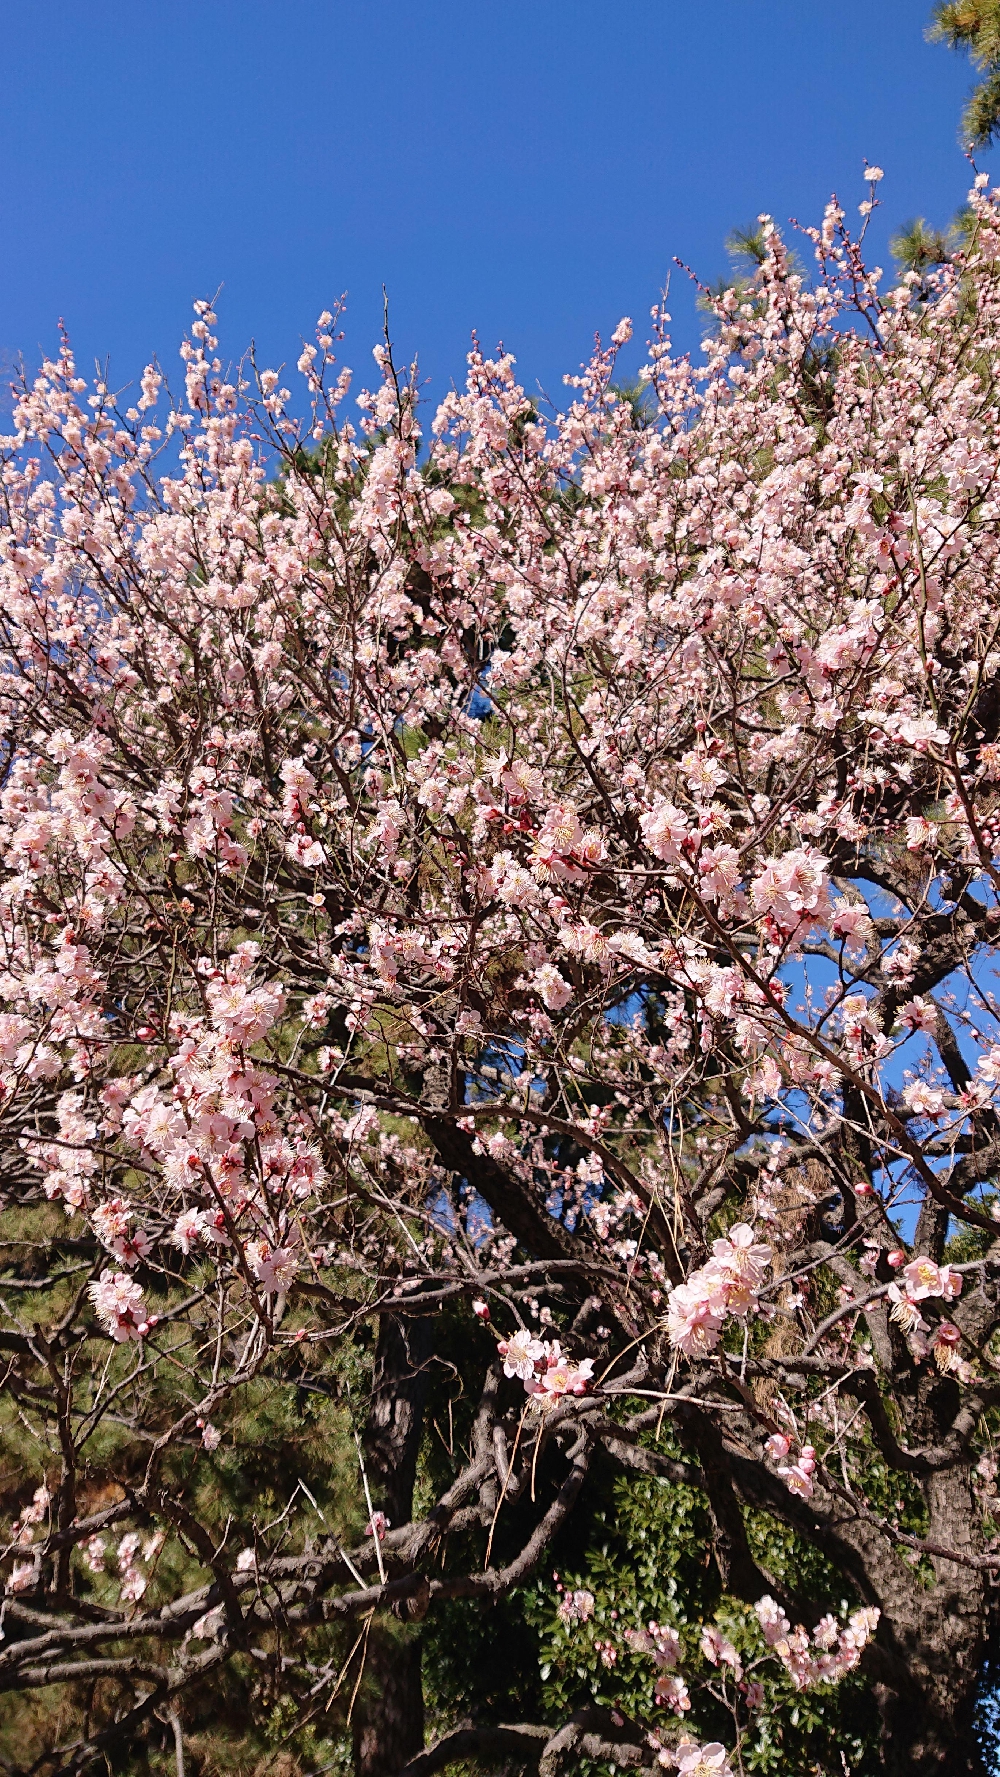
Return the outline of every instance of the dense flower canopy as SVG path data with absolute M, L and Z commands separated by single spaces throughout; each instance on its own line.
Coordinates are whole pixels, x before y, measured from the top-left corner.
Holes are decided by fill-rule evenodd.
M 614 388 L 626 321 L 572 383 L 566 411 L 546 416 L 524 396 L 510 358 L 471 353 L 467 388 L 444 399 L 423 439 L 416 381 L 378 347 L 379 382 L 351 421 L 329 312 L 298 360 L 311 411 L 303 424 L 278 373 L 247 364 L 226 381 L 206 303 L 184 347 L 185 395 L 172 400 L 152 365 L 133 407 L 79 377 L 68 343 L 20 393 L 2 458 L 0 689 L 5 756 L 0 812 L 0 1072 L 7 1204 L 54 1204 L 88 1265 L 44 1341 L 14 1297 L 1 1344 L 25 1378 L 59 1375 L 41 1505 L 19 1525 L 0 1675 L 10 1685 L 40 1682 L 36 1599 L 53 1588 L 63 1614 L 42 1637 L 69 1679 L 125 1619 L 75 1613 L 69 1575 L 103 1570 L 106 1531 L 152 1517 L 191 1538 L 213 1580 L 150 1614 L 144 1633 L 176 1644 L 162 1696 L 226 1658 L 276 1595 L 303 1619 L 333 1587 L 343 1617 L 406 1598 L 490 1594 L 529 1572 L 574 1500 L 596 1446 L 637 1468 L 701 1476 L 718 1530 L 717 1556 L 796 1685 L 830 1682 L 860 1660 L 910 1719 L 912 1770 L 940 1769 L 943 1724 L 969 1720 L 996 1566 L 987 1421 L 998 1391 L 1000 1030 L 994 969 L 1000 924 L 999 209 L 979 181 L 968 249 L 935 275 L 883 292 L 833 203 L 815 231 L 816 282 L 796 271 L 771 220 L 756 284 L 720 297 L 704 364 L 673 356 L 658 307 L 641 403 Z M 173 1448 L 217 1449 L 233 1397 L 267 1366 L 310 1365 L 373 1314 L 415 1321 L 462 1299 L 489 1378 L 483 1438 L 434 1520 L 379 1526 L 347 1570 L 331 1556 L 206 1554 L 161 1473 Z M 748 1552 L 743 1507 L 771 1511 L 832 1553 L 861 1603 L 847 1626 L 786 1596 Z M 688 1690 L 665 1630 L 632 1626 L 658 1665 L 644 1754 L 686 1772 L 723 1771 L 729 1752 L 682 1729 Z M 89 1512 L 76 1491 L 85 1441 L 127 1385 L 142 1461 L 124 1498 Z M 525 1491 L 543 1437 L 565 1450 L 566 1480 L 517 1563 L 491 1568 L 492 1526 L 508 1492 Z M 490 1534 L 483 1571 L 435 1578 L 428 1552 L 459 1507 Z M 738 1737 L 760 1689 L 709 1637 L 705 1658 L 734 1672 Z M 168 1423 L 152 1407 L 154 1377 L 182 1364 L 186 1398 Z M 137 1530 L 118 1545 L 123 1607 L 143 1597 Z M 657 1449 L 664 1422 L 681 1442 L 684 1462 Z M 46 1235 L 57 1271 L 63 1223 Z

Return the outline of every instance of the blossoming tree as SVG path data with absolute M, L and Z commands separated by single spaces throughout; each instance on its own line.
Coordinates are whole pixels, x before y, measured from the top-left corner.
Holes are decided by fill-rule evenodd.
M 645 1718 L 594 1705 L 562 1723 L 462 1727 L 422 1751 L 410 1728 L 359 1744 L 360 1770 L 429 1773 L 459 1759 L 517 1757 L 551 1777 L 583 1757 L 704 1777 L 738 1769 L 772 1669 L 805 1690 L 861 1666 L 883 1711 L 887 1772 L 978 1772 L 972 1707 L 994 1620 L 1000 1232 L 992 1212 L 1000 1153 L 1000 1048 L 995 957 L 1000 931 L 999 198 L 977 185 L 969 247 L 939 273 L 883 293 L 835 203 L 814 231 L 815 282 L 792 270 L 775 229 L 753 289 L 722 296 L 704 366 L 674 356 L 655 310 L 645 416 L 612 387 L 624 322 L 547 419 L 524 398 L 510 358 L 471 353 L 467 390 L 443 401 L 422 448 L 415 381 L 378 348 L 379 384 L 350 423 L 329 313 L 299 360 L 311 413 L 301 424 L 278 374 L 249 364 L 227 381 L 205 303 L 184 347 L 185 393 L 172 399 L 151 366 L 133 406 L 79 377 L 68 344 L 20 394 L 3 448 L 0 589 L 4 777 L 0 808 L 0 1176 L 10 1222 L 0 1335 L 7 1391 L 38 1455 L 8 1547 L 0 1685 L 93 1687 L 79 1734 L 51 1749 L 45 1769 L 80 1772 L 166 1719 L 183 1739 L 184 1696 L 234 1663 L 285 1673 L 317 1710 L 377 1650 L 382 1616 L 416 1622 L 451 1598 L 489 1604 L 531 1575 L 574 1509 L 595 1456 L 704 1489 L 723 1584 L 748 1606 L 746 1646 L 715 1625 L 619 1620 L 612 1638 L 650 1667 Z M 198 1515 L 198 1476 L 240 1435 L 242 1403 L 256 1387 L 327 1390 L 338 1350 L 372 1324 L 379 1340 L 357 1453 L 367 1529 L 319 1521 L 302 1495 L 239 1550 Z M 424 1397 L 440 1312 L 464 1304 L 482 1392 L 445 1489 L 414 1504 Z M 751 1528 L 763 1513 L 819 1548 L 843 1579 L 843 1609 L 769 1571 Z M 727 1739 L 699 1735 L 697 1661 L 726 1699 Z M 89 1481 L 92 1441 L 114 1433 L 118 1482 L 97 1497 Z M 567 1628 L 587 1622 L 589 1592 L 577 1587 L 560 1606 Z M 171 1586 L 170 1548 L 185 1550 L 197 1579 Z

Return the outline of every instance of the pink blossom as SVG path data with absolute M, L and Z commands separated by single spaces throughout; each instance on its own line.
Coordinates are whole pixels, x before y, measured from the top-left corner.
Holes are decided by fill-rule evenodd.
M 925 1081 L 918 1080 L 905 1088 L 903 1096 L 907 1105 L 914 1114 L 925 1117 L 939 1117 L 943 1110 L 945 1102 L 944 1093 L 939 1089 L 930 1087 Z
M 737 1679 L 742 1676 L 742 1664 L 732 1643 L 713 1626 L 709 1625 L 703 1629 L 699 1648 L 707 1661 L 713 1665 L 723 1664 L 732 1668 Z
M 712 1742 L 701 1745 L 682 1743 L 677 1747 L 677 1769 L 680 1777 L 733 1777 L 725 1749 L 720 1742 Z
M 721 1286 L 713 1281 L 692 1278 L 688 1284 L 676 1286 L 670 1293 L 668 1301 L 668 1334 L 670 1341 L 688 1356 L 704 1356 L 717 1346 L 726 1311 L 724 1294 Z
M 155 1323 L 155 1317 L 147 1316 L 143 1289 L 126 1274 L 105 1269 L 101 1274 L 100 1280 L 88 1286 L 88 1293 L 101 1323 L 115 1341 L 120 1343 L 144 1337 Z
M 751 896 L 755 910 L 770 915 L 784 933 L 793 933 L 828 916 L 829 912 L 827 862 L 814 848 L 806 847 L 790 851 L 768 863 L 751 884 Z
M 662 1673 L 657 1676 L 655 1687 L 655 1699 L 659 1705 L 675 1714 L 681 1715 L 690 1710 L 691 1700 L 687 1685 L 682 1678 L 674 1674 Z
M 558 1344 L 554 1344 L 546 1354 L 544 1370 L 536 1370 L 535 1376 L 525 1383 L 526 1391 L 533 1395 L 535 1405 L 544 1409 L 556 1406 L 562 1397 L 580 1395 L 587 1391 L 593 1376 L 593 1360 L 587 1359 L 575 1364 L 561 1353 Z
M 170 1236 L 172 1243 L 178 1247 L 187 1256 L 199 1242 L 206 1238 L 207 1220 L 206 1211 L 198 1209 L 190 1209 L 182 1212 L 175 1222 Z
M 913 1304 L 939 1295 L 950 1302 L 961 1293 L 963 1280 L 961 1274 L 949 1266 L 940 1267 L 924 1255 L 920 1255 L 902 1268 L 907 1299 Z
M 286 1293 L 294 1282 L 300 1268 L 300 1254 L 296 1246 L 289 1244 L 273 1246 L 264 1238 L 249 1243 L 246 1250 L 251 1269 L 260 1282 L 262 1289 L 268 1293 Z
M 814 1490 L 813 1476 L 816 1468 L 815 1453 L 812 1446 L 806 1445 L 801 1448 L 797 1461 L 790 1465 L 779 1465 L 777 1472 L 790 1492 L 802 1498 L 810 1498 Z
M 666 862 L 679 862 L 689 849 L 696 849 L 696 843 L 685 816 L 670 803 L 662 802 L 640 818 L 640 825 L 645 842 L 654 855 Z
M 690 1276 L 686 1283 L 673 1288 L 668 1299 L 668 1335 L 671 1342 L 690 1356 L 706 1354 L 715 1347 L 726 1315 L 744 1316 L 753 1309 L 771 1257 L 771 1247 L 757 1241 L 753 1229 L 747 1224 L 738 1224 L 731 1229 L 729 1235 L 713 1242 L 713 1255 L 708 1264 Z
M 504 1360 L 504 1375 L 511 1378 L 516 1377 L 526 1382 L 534 1377 L 535 1363 L 545 1356 L 543 1344 L 526 1330 L 522 1329 L 513 1335 L 510 1340 L 499 1342 L 498 1351 Z
M 567 1004 L 572 996 L 572 988 L 557 968 L 550 964 L 546 964 L 536 969 L 531 982 L 548 1010 L 559 1010 Z
M 106 1559 L 106 1543 L 104 1537 L 94 1534 L 83 1545 L 83 1557 L 88 1570 L 93 1573 L 99 1574 L 105 1571 Z
M 595 1606 L 594 1594 L 586 1589 L 579 1589 L 564 1594 L 558 1607 L 557 1613 L 561 1620 L 566 1624 L 588 1621 L 593 1614 Z
M 544 1496 L 565 1455 L 559 1424 L 606 1437 L 592 1395 L 631 1387 L 652 1416 L 680 1411 L 684 1395 L 795 1494 L 828 1506 L 842 1472 L 871 1509 L 871 1411 L 887 1400 L 911 1450 L 973 1368 L 956 1322 L 959 1270 L 882 1243 L 928 1164 L 968 1220 L 984 1220 L 1000 1061 L 986 989 L 997 935 L 987 878 L 1000 856 L 1000 751 L 989 716 L 1000 567 L 1000 423 L 988 379 L 1000 321 L 1000 199 L 975 189 L 976 250 L 895 287 L 864 269 L 837 202 L 810 231 L 819 275 L 801 277 L 770 217 L 753 286 L 716 295 L 703 358 L 674 354 L 660 306 L 650 329 L 642 420 L 614 388 L 624 322 L 552 407 L 532 404 L 509 353 L 471 349 L 466 380 L 429 410 L 386 343 L 377 346 L 375 386 L 352 401 L 333 352 L 339 323 L 324 309 L 294 397 L 276 369 L 230 374 L 210 308 L 199 303 L 175 399 L 149 365 L 124 414 L 108 386 L 84 384 L 66 338 L 18 388 L 3 456 L 0 702 L 6 747 L 0 806 L 0 1100 L 14 1141 L 5 1183 L 16 1213 L 61 1204 L 113 1255 L 60 1339 L 144 1340 L 154 1268 L 171 1303 L 165 1335 L 110 1363 L 103 1389 L 123 1428 L 123 1465 L 138 1474 L 159 1439 L 165 1374 L 192 1400 L 235 1397 L 226 1432 L 237 1461 L 249 1377 L 287 1391 L 348 1320 L 466 1296 L 479 1319 L 507 1281 L 530 1324 L 497 1347 L 527 1404 L 511 1480 L 526 1476 L 543 1413 L 554 1433 L 537 1474 Z M 842 1677 L 873 1627 L 866 1616 L 793 1627 L 772 1601 L 760 1619 L 771 1662 L 797 1688 Z M 545 1254 L 586 1249 L 599 1363 L 567 1350 L 577 1274 Z M 593 1642 L 608 1672 L 630 1646 L 662 1677 L 680 1656 L 666 1629 Z M 780 1328 L 782 1395 L 739 1395 L 769 1349 L 757 1319 Z M 132 1608 L 154 1557 L 123 1539 L 117 1566 Z M 13 1559 L 39 1542 L 51 1506 L 34 1501 L 11 1533 Z M 99 1357 L 69 1367 L 77 1417 L 104 1368 Z M 951 1082 L 940 1051 L 954 1021 L 972 1084 Z M 931 1634 L 912 1598 L 900 1619 L 923 1667 Z M 706 1627 L 701 1660 L 735 1670 L 722 1630 Z M 824 1247 L 833 1185 L 858 1209 Z M 988 1264 L 970 1270 L 987 1321 L 998 1292 Z M 976 977 L 960 1006 L 947 982 L 957 956 Z M 677 1752 L 695 1770 L 726 1762 L 691 1740 Z M 804 1389 L 795 1365 L 807 1344 L 824 1377 Z M 219 1436 L 181 1411 L 199 1458 Z M 893 1089 L 907 1043 L 918 1055 L 899 1107 Z M 40 1436 L 46 1403 L 28 1391 L 17 1400 Z M 45 1300 L 11 1293 L 12 1325 Z M 17 1282 L 48 1282 L 18 1248 Z M 816 382 L 815 340 L 838 346 Z M 892 1340 L 878 1338 L 879 1299 L 892 1312 Z M 841 1148 L 842 1118 L 871 1154 Z M 191 1635 L 222 1633 L 214 1606 Z M 489 1189 L 492 1216 L 463 1192 Z M 684 1708 L 683 1679 L 660 1698 Z
M 137 1567 L 131 1567 L 124 1573 L 119 1590 L 119 1595 L 121 1603 L 136 1603 L 144 1596 L 148 1583 L 147 1577 Z

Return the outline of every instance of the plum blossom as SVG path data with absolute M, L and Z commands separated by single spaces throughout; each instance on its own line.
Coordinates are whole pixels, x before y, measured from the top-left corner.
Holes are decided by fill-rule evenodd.
M 170 1238 L 186 1257 L 201 1242 L 207 1238 L 208 1217 L 204 1210 L 191 1208 L 182 1212 L 175 1221 Z
M 687 1282 L 672 1289 L 668 1301 L 668 1335 L 671 1342 L 690 1356 L 702 1356 L 714 1349 L 727 1316 L 744 1317 L 756 1307 L 758 1294 L 772 1257 L 772 1247 L 756 1240 L 754 1230 L 747 1224 L 738 1224 L 730 1230 L 729 1235 L 714 1242 L 710 1261 L 688 1278 Z
M 862 1609 L 852 1614 L 843 1628 L 832 1615 L 823 1618 L 814 1630 L 811 1638 L 801 1626 L 793 1630 L 790 1621 L 772 1597 L 764 1596 L 754 1607 L 767 1645 L 785 1668 L 797 1690 L 804 1690 L 821 1683 L 836 1683 L 857 1667 L 865 1647 L 876 1631 L 881 1615 L 878 1608 Z
M 831 924 L 832 935 L 846 940 L 849 948 L 853 950 L 861 950 L 875 931 L 867 904 L 857 904 L 838 901 Z
M 688 1394 L 789 1509 L 839 1485 L 840 1457 L 867 1511 L 873 1403 L 888 1401 L 909 1449 L 951 1445 L 955 1388 L 973 1375 L 959 1269 L 896 1245 L 886 1220 L 929 1163 L 963 1224 L 988 1239 L 1000 1048 L 985 991 L 999 934 L 990 879 L 1000 858 L 996 705 L 1000 422 L 986 377 L 1000 329 L 1000 200 L 975 187 L 977 249 L 893 289 L 864 269 L 836 202 L 809 234 L 822 271 L 803 279 L 769 217 L 753 285 L 716 296 L 704 360 L 675 355 L 656 308 L 640 413 L 614 391 L 616 328 L 553 411 L 531 403 L 509 354 L 470 351 L 467 379 L 425 420 L 414 382 L 380 344 L 376 386 L 347 411 L 330 310 L 299 357 L 302 401 L 270 370 L 231 379 L 205 303 L 184 346 L 184 398 L 171 403 L 152 365 L 123 418 L 109 389 L 84 385 L 66 338 L 14 400 L 0 519 L 0 699 L 6 748 L 0 804 L 0 1100 L 13 1137 L 5 1191 L 109 1255 L 61 1340 L 147 1344 L 116 1368 L 148 1375 L 122 1423 L 128 1472 L 143 1470 L 178 1348 L 193 1371 L 183 1399 L 219 1402 L 263 1370 L 288 1390 L 324 1356 L 337 1301 L 365 1320 L 420 1299 L 466 1301 L 483 1324 L 509 1283 L 530 1324 L 497 1346 L 512 1393 L 529 1403 L 514 1467 L 544 1428 L 576 1417 L 588 1439 L 613 1442 L 591 1394 L 627 1388 L 667 1423 Z M 848 1672 L 874 1623 L 863 1614 L 803 1630 L 762 1599 L 761 1633 L 799 1688 Z M 594 1650 L 608 1672 L 629 1645 L 655 1665 L 659 1706 L 681 1714 L 691 1704 L 675 1631 L 609 1629 Z M 19 1319 L 49 1298 L 12 1292 L 10 1359 L 23 1409 L 46 1448 L 48 1402 Z M 897 1562 L 891 1637 L 942 1672 L 918 1576 Z M 147 1587 L 151 1544 L 82 1547 L 117 1574 L 130 1610 Z M 987 1633 L 973 1601 L 946 1678 L 959 1692 Z M 45 1515 L 37 1496 L 10 1534 L 21 1585 Z M 571 1299 L 590 1238 L 586 1288 L 601 1292 L 575 1355 Z M 184 1412 L 186 1456 L 202 1466 L 221 1433 Z M 713 1626 L 698 1656 L 731 1684 L 735 1650 Z M 170 1338 L 149 1339 L 154 1268 L 170 1291 Z M 957 1535 L 979 1536 L 962 1515 L 977 1447 L 957 1454 Z M 679 1746 L 674 1765 L 723 1773 L 722 1747 Z M 955 1021 L 972 1083 L 952 1082 L 941 1050 Z M 88 1361 L 72 1374 L 74 1426 L 90 1414 Z M 958 1018 L 950 988 L 958 957 L 976 976 Z M 976 1301 L 993 1313 L 998 1281 L 976 1263 Z M 236 1400 L 225 1418 L 236 1462 L 248 1419 Z M 808 340 L 838 343 L 819 379 Z M 215 1639 L 223 1617 L 213 1606 L 191 1633 Z M 53 1272 L 71 1271 L 62 1235 L 48 1247 Z M 494 1182 L 489 1215 L 472 1195 L 479 1173 Z M 45 1283 L 14 1248 L 17 1285 Z
M 10 1593 L 16 1594 L 30 1590 L 40 1583 L 41 1571 L 37 1562 L 15 1562 L 6 1583 L 6 1590 Z
M 674 1758 L 679 1777 L 733 1777 L 732 1771 L 725 1748 L 718 1742 L 700 1744 L 684 1741 L 677 1746 Z
M 731 1667 L 737 1680 L 742 1676 L 742 1663 L 732 1643 L 714 1625 L 708 1625 L 703 1629 L 700 1642 L 700 1650 L 706 1660 L 713 1665 L 726 1665 Z
M 297 1277 L 300 1266 L 300 1253 L 297 1246 L 289 1243 L 272 1246 L 264 1237 L 248 1243 L 246 1251 L 251 1269 L 266 1293 L 286 1293 Z
M 901 1269 L 908 1301 L 915 1303 L 934 1297 L 941 1297 L 947 1301 L 953 1300 L 961 1293 L 963 1281 L 962 1274 L 948 1266 L 940 1267 L 924 1255 L 919 1255 Z
M 593 1614 L 595 1606 L 595 1598 L 593 1593 L 585 1588 L 581 1588 L 563 1594 L 558 1607 L 557 1613 L 561 1621 L 566 1624 L 588 1621 Z
M 681 1715 L 689 1711 L 691 1707 L 690 1693 L 684 1680 L 677 1675 L 664 1672 L 657 1676 L 654 1691 L 655 1700 L 662 1707 L 677 1715 Z
M 905 1087 L 903 1096 L 908 1107 L 916 1116 L 934 1118 L 940 1117 L 945 1107 L 945 1096 L 942 1090 L 930 1087 L 926 1081 L 918 1080 Z
M 688 851 L 697 850 L 698 836 L 692 833 L 687 820 L 681 811 L 668 802 L 661 802 L 640 818 L 640 826 L 645 842 L 655 856 L 668 863 L 680 862 Z
M 105 1571 L 106 1561 L 106 1541 L 103 1536 L 96 1534 L 87 1539 L 82 1546 L 83 1558 L 86 1566 L 91 1573 L 99 1574 Z
M 498 1342 L 497 1352 L 503 1359 L 504 1375 L 511 1379 L 515 1377 L 526 1382 L 534 1378 L 535 1365 L 545 1357 L 545 1345 L 523 1328 L 507 1340 Z
M 625 1640 L 635 1653 L 651 1656 L 659 1669 L 666 1671 L 676 1666 L 681 1656 L 682 1648 L 681 1639 L 677 1631 L 669 1626 L 664 1626 L 652 1620 L 645 1630 L 625 1630 Z
M 671 1290 L 668 1303 L 668 1333 L 670 1341 L 688 1356 L 705 1356 L 716 1346 L 726 1317 L 726 1302 L 721 1284 L 706 1273 L 707 1269 L 703 1272 L 694 1274 L 687 1284 L 680 1285 Z
M 564 1354 L 558 1341 L 540 1341 L 523 1328 L 508 1340 L 499 1340 L 497 1350 L 503 1361 L 504 1373 L 507 1377 L 520 1379 L 535 1406 L 543 1410 L 554 1407 L 563 1397 L 585 1394 L 593 1378 L 593 1361 L 588 1358 L 576 1364 Z
M 777 1471 L 790 1492 L 801 1498 L 810 1498 L 814 1490 L 813 1476 L 816 1468 L 815 1449 L 809 1445 L 803 1445 L 796 1459 L 792 1464 L 779 1464 Z
M 131 1230 L 130 1223 L 134 1217 L 134 1212 L 130 1204 L 123 1198 L 113 1198 L 93 1209 L 91 1219 L 101 1241 L 119 1260 L 132 1268 L 148 1255 L 151 1249 L 151 1242 L 143 1229 Z
M 117 1343 L 143 1339 L 156 1323 L 156 1317 L 147 1313 L 143 1289 L 127 1274 L 104 1269 L 99 1280 L 88 1286 L 88 1293 L 101 1323 Z
M 572 996 L 572 988 L 561 973 L 554 965 L 547 963 L 537 968 L 531 982 L 548 1010 L 560 1010 L 568 1003 Z
M 751 897 L 755 910 L 770 917 L 784 935 L 797 933 L 829 916 L 827 860 L 813 848 L 805 847 L 789 851 L 779 858 L 770 860 L 751 884 Z
M 533 1405 L 544 1410 L 556 1406 L 562 1397 L 586 1394 L 593 1377 L 593 1360 L 587 1358 L 575 1364 L 563 1354 L 557 1341 L 545 1344 L 544 1368 L 537 1365 L 533 1376 L 525 1382 L 525 1389 L 533 1398 Z

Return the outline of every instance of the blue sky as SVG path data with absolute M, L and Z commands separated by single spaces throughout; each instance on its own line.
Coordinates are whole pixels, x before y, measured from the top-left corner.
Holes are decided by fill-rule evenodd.
M 970 182 L 956 139 L 960 108 L 972 78 L 968 63 L 922 38 L 930 0 L 702 0 L 695 7 L 667 0 L 236 0 L 39 0 L 4 9 L 0 114 L 0 352 L 36 359 L 64 315 L 84 369 L 107 354 L 118 386 L 155 350 L 171 370 L 192 300 L 220 286 L 222 349 L 236 357 L 255 336 L 263 362 L 293 361 L 320 308 L 349 292 L 347 361 L 369 381 L 385 283 L 394 334 L 404 355 L 417 351 L 434 393 L 462 375 L 470 329 L 515 351 L 525 382 L 561 395 L 561 377 L 627 312 L 644 337 L 649 306 L 671 271 L 675 340 L 687 348 L 700 338 L 690 287 L 671 262 L 676 254 L 709 280 L 725 269 L 724 234 L 764 210 L 815 221 L 832 188 L 854 211 L 865 155 L 887 170 L 873 242 L 885 263 L 889 229 L 916 212 L 946 223 Z

